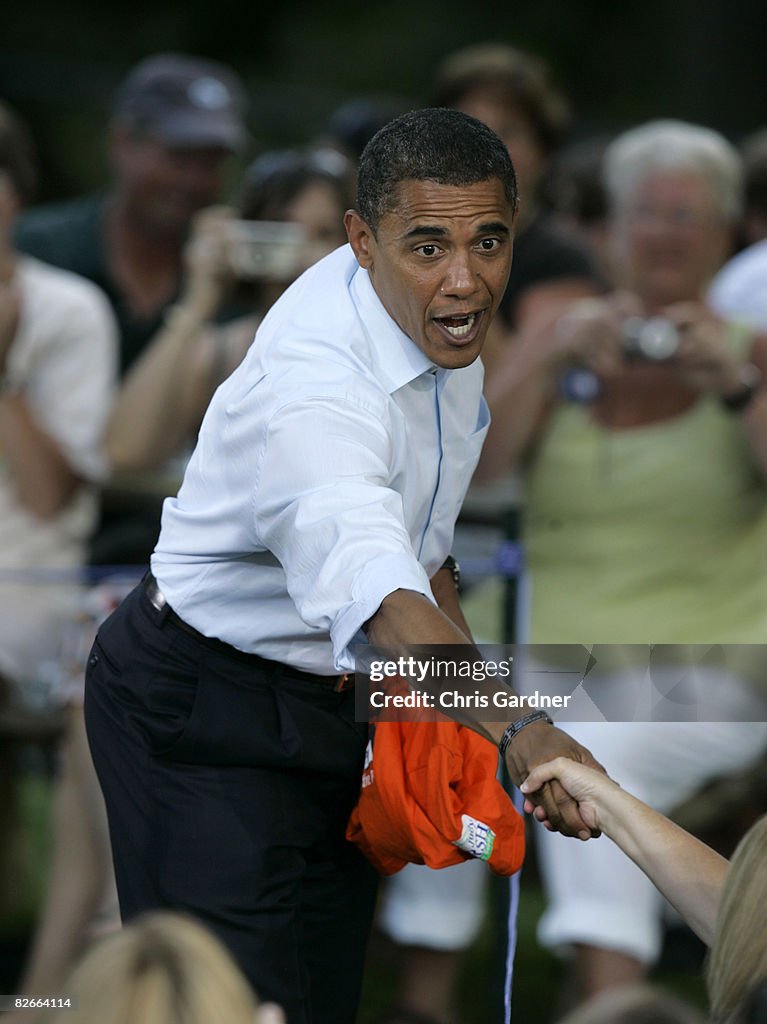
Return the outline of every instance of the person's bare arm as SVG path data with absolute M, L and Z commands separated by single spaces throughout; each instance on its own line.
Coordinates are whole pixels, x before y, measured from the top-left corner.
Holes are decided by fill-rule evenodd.
M 192 306 L 178 306 L 127 375 L 112 410 L 106 436 L 107 457 L 114 470 L 126 471 L 156 468 L 178 452 L 199 425 L 209 397 L 213 347 L 208 320 Z
M 597 286 L 587 279 L 575 278 L 544 283 L 530 288 L 519 300 L 517 311 L 517 329 L 511 332 L 497 317 L 483 353 L 485 368 L 485 397 L 491 413 L 491 424 L 474 479 L 478 483 L 488 483 L 514 470 L 533 444 L 556 401 L 555 377 L 551 366 L 556 357 L 556 324 L 559 318 L 574 302 L 597 296 Z
M 0 385 L 0 451 L 6 460 L 12 482 L 20 501 L 33 515 L 42 520 L 51 519 L 63 509 L 71 498 L 80 481 L 59 447 L 39 423 L 22 391 Z M 16 281 L 0 285 L 0 382 L 7 373 L 9 357 L 19 327 L 21 311 L 21 296 Z
M 227 260 L 226 226 L 231 215 L 225 208 L 211 208 L 198 215 L 193 234 L 185 251 L 186 274 L 183 292 L 177 305 L 168 311 L 166 322 L 128 373 L 114 404 L 107 430 L 106 447 L 110 463 L 117 472 L 157 468 L 176 453 L 196 432 L 212 394 L 216 342 L 212 321 L 231 278 Z
M 704 942 L 710 944 L 713 938 L 717 912 L 728 864 L 719 854 L 664 816 L 625 791 L 615 782 L 602 773 L 570 760 L 560 758 L 550 763 L 537 766 L 520 787 L 528 799 L 536 794 L 540 786 L 557 779 L 577 803 L 580 815 L 591 828 L 601 829 L 635 862 Z M 549 826 L 543 810 L 530 802 L 525 808 Z
M 767 474 L 767 335 L 754 333 L 746 361 L 734 353 L 727 339 L 732 327 L 700 301 L 675 303 L 664 310 L 663 315 L 677 326 L 678 334 L 678 348 L 668 365 L 681 381 L 693 390 L 725 402 L 742 394 L 755 367 L 757 379 L 761 375 L 761 385 L 744 408 L 731 411 L 731 415 L 739 421 L 761 471 Z
M 762 385 L 757 393 L 742 412 L 732 414 L 739 418 L 754 456 L 762 472 L 767 474 L 767 336 L 762 334 L 754 337 L 749 356 L 749 360 L 761 375 Z M 737 392 L 743 381 L 738 377 L 743 366 L 739 366 L 737 381 L 723 387 L 719 394 L 725 395 Z
M 10 470 L 10 475 L 19 500 L 33 515 L 42 520 L 52 519 L 66 506 L 79 485 L 81 479 L 74 471 L 56 443 L 40 426 L 22 393 L 9 392 L 0 395 L 0 448 Z
M 440 645 L 466 645 L 468 657 L 477 657 L 477 652 L 462 629 L 440 608 L 434 606 L 426 597 L 413 591 L 398 590 L 387 596 L 367 626 L 368 639 L 374 646 L 402 651 L 409 646 Z M 517 786 L 523 781 L 534 766 L 556 757 L 572 758 L 602 769 L 588 751 L 564 732 L 545 722 L 535 722 L 520 730 L 506 749 L 506 761 L 511 779 Z M 579 815 L 575 801 L 554 781 L 550 786 L 543 787 L 536 799 L 545 810 L 546 819 L 559 831 L 566 835 L 587 839 L 593 834 Z M 481 709 L 462 709 L 460 721 L 497 746 L 508 723 L 526 714 L 523 708 L 510 711 L 508 721 L 484 721 Z M 491 693 L 492 682 L 477 683 L 477 688 Z

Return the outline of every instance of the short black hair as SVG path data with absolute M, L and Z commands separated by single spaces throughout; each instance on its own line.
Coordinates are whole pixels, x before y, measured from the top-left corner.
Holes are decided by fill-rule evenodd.
M 444 108 L 423 108 L 407 112 L 390 122 L 377 132 L 364 149 L 360 161 L 357 183 L 357 210 L 374 234 L 382 217 L 396 207 L 399 183 L 407 180 L 430 181 L 445 185 L 465 186 L 497 178 L 501 181 L 507 200 L 513 209 L 517 203 L 517 182 L 511 159 L 503 142 L 483 123 L 460 111 Z
M 19 198 L 25 205 L 30 203 L 35 197 L 38 175 L 36 153 L 31 135 L 19 116 L 7 104 L 0 101 L 0 172 L 7 174 Z

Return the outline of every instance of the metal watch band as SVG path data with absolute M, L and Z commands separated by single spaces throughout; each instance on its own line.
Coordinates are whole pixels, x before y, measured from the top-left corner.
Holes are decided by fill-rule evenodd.
M 505 757 L 506 750 L 514 737 L 525 727 L 538 721 L 546 721 L 553 726 L 553 721 L 549 715 L 543 710 L 536 710 L 521 717 L 508 725 L 505 730 L 498 745 L 498 749 L 501 757 Z

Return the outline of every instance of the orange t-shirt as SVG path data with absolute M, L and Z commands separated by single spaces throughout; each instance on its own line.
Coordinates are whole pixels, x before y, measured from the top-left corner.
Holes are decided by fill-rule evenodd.
M 498 752 L 494 745 L 469 729 L 452 722 L 406 721 L 382 721 L 371 727 L 372 737 L 363 774 L 361 794 L 347 825 L 346 838 L 357 845 L 381 874 L 391 875 L 410 862 L 441 868 L 474 858 L 485 860 L 495 873 L 509 876 L 521 867 L 525 849 L 524 822 L 497 778 Z

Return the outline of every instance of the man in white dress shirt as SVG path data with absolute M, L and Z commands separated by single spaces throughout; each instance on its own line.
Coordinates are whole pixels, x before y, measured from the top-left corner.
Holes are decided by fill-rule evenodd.
M 261 996 L 282 1003 L 291 1024 L 352 1024 L 376 887 L 372 870 L 343 836 L 358 790 L 368 727 L 354 720 L 353 695 L 345 685 L 355 666 L 354 644 L 470 644 L 451 572 L 444 568 L 457 518 L 488 424 L 478 356 L 509 276 L 516 197 L 515 175 L 505 147 L 487 127 L 455 110 L 420 110 L 395 119 L 371 140 L 360 163 L 357 209 L 345 215 L 349 242 L 304 274 L 271 309 L 241 367 L 216 391 L 180 491 L 165 503 L 161 534 L 146 579 L 102 627 L 90 657 L 86 688 L 86 713 L 94 758 L 107 802 L 123 917 L 163 904 L 193 912 L 223 937 Z M 521 713 L 505 756 L 515 781 L 558 752 L 587 761 L 590 755 L 547 721 Z M 563 831 L 587 838 L 575 805 L 556 789 L 547 791 L 538 812 Z M 506 724 L 475 722 L 471 726 L 497 744 Z

